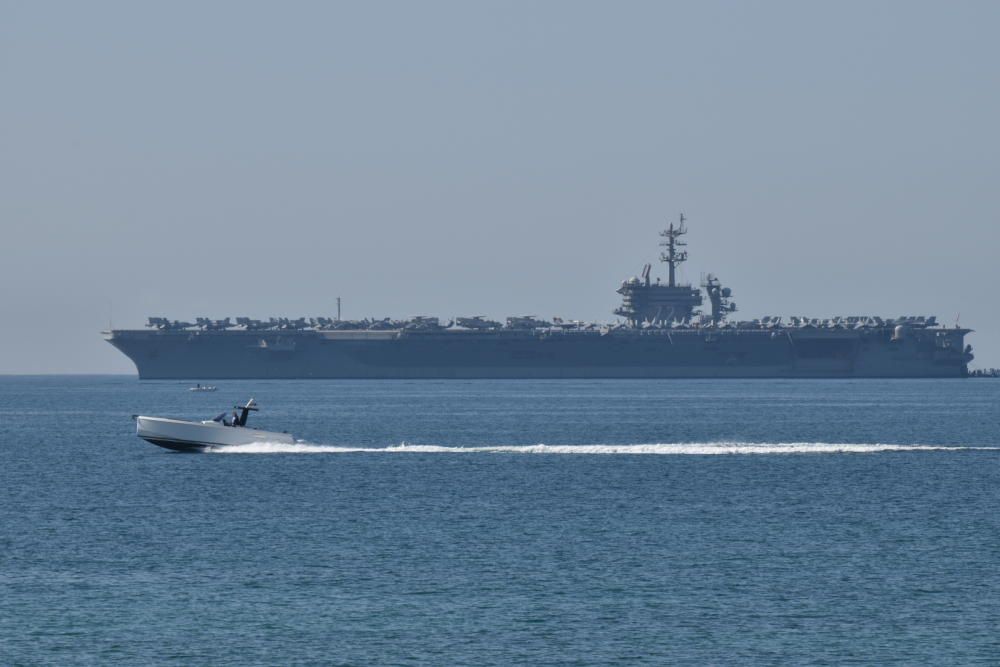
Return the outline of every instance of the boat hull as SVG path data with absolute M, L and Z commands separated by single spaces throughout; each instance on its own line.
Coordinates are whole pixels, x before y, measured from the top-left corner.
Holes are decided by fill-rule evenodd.
M 859 330 L 798 329 L 794 330 L 733 329 L 711 330 L 689 329 L 556 333 L 522 331 L 413 333 L 393 331 L 303 331 L 299 332 L 115 330 L 109 333 L 108 341 L 134 361 L 141 379 L 291 379 L 322 378 L 369 379 L 574 378 L 821 378 L 964 377 L 971 357 L 964 345 L 965 329 L 916 329 L 899 339 L 890 327 Z
M 228 427 L 215 422 L 191 422 L 157 417 L 139 416 L 135 419 L 137 436 L 155 445 L 173 450 L 194 452 L 227 447 L 263 443 L 294 444 L 294 438 L 286 433 L 269 432 L 245 427 Z

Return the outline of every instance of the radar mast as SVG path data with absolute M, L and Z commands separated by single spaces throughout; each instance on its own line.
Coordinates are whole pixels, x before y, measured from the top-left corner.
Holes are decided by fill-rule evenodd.
M 668 229 L 660 232 L 660 236 L 666 238 L 659 245 L 667 248 L 666 252 L 661 252 L 660 261 L 669 265 L 668 287 L 676 287 L 675 271 L 677 266 L 687 260 L 687 251 L 677 249 L 688 245 L 679 238 L 687 233 L 685 216 L 681 213 L 679 217 L 679 223 L 675 228 L 674 223 L 670 223 Z

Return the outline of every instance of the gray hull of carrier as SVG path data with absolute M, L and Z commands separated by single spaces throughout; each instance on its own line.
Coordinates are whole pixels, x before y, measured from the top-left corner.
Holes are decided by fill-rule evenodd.
M 503 324 L 480 317 L 460 317 L 443 324 L 435 317 L 394 320 L 345 321 L 338 318 L 198 320 L 193 323 L 151 317 L 146 329 L 106 331 L 106 339 L 134 362 L 141 379 L 273 379 L 326 378 L 389 379 L 560 378 L 933 378 L 966 377 L 972 349 L 964 340 L 970 329 L 941 327 L 933 317 L 839 317 L 824 319 L 767 317 L 750 321 L 731 321 L 736 309 L 731 290 L 709 273 L 698 288 L 676 282 L 675 268 L 687 259 L 682 238 L 686 231 L 683 219 L 662 232 L 664 252 L 659 259 L 670 266 L 667 281 L 651 280 L 651 265 L 646 263 L 639 276 L 624 281 L 618 290 L 623 302 L 614 312 L 622 319 L 614 324 L 538 320 L 531 316 L 511 317 Z
M 473 331 L 414 332 L 410 331 L 308 331 L 267 334 L 240 331 L 208 332 L 111 331 L 110 342 L 134 361 L 141 379 L 318 378 L 829 378 L 858 377 L 964 377 L 967 373 L 967 355 L 963 348 L 964 329 L 908 329 L 898 336 L 896 326 L 842 331 L 817 329 L 776 330 L 758 329 L 695 330 L 530 331 L 477 332 Z

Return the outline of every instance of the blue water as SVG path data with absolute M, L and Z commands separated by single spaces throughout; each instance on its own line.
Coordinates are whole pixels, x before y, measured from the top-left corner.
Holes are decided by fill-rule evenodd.
M 217 393 L 193 394 L 180 382 L 141 382 L 129 377 L 0 378 L 0 664 L 417 664 L 446 665 L 575 664 L 998 664 L 1000 660 L 1000 381 L 573 381 L 223 382 Z M 248 447 L 237 454 L 178 454 L 136 439 L 131 413 L 206 419 L 252 394 L 263 406 L 258 425 L 293 432 L 303 444 Z

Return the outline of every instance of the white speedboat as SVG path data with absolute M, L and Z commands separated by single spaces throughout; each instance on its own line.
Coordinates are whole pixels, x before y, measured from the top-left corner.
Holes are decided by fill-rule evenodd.
M 188 391 L 197 392 L 215 392 L 218 388 L 215 386 L 206 385 L 202 386 L 199 382 L 195 387 L 190 387 Z
M 259 410 L 252 397 L 245 406 L 236 406 L 231 417 L 225 412 L 211 420 L 196 422 L 165 418 L 136 415 L 136 428 L 137 436 L 153 444 L 170 449 L 181 451 L 202 451 L 215 448 L 262 443 L 294 444 L 294 438 L 287 433 L 271 432 L 250 428 L 246 424 L 249 412 Z

